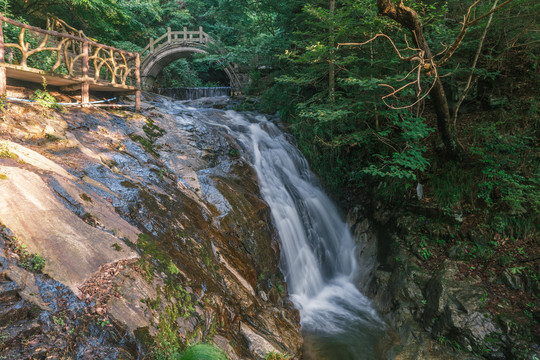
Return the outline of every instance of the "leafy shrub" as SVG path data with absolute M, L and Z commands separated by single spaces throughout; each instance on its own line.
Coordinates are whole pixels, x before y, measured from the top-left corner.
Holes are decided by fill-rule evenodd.
M 50 94 L 47 90 L 47 82 L 44 76 L 42 82 L 43 90 L 37 89 L 31 97 L 31 99 L 37 103 L 41 106 L 45 108 L 51 108 L 57 110 L 62 110 L 61 106 L 58 103 L 55 97 Z
M 0 141 L 0 158 L 4 158 L 15 159 L 17 158 L 17 155 L 13 153 L 9 150 L 7 142 L 4 142 Z
M 38 254 L 30 253 L 27 249 L 25 244 L 21 244 L 15 238 L 11 238 L 8 242 L 9 246 L 13 252 L 19 255 L 19 260 L 18 264 L 23 268 L 30 271 L 37 272 L 41 272 L 45 265 L 45 261 L 43 257 Z
M 208 344 L 199 344 L 188 348 L 180 358 L 180 360 L 229 360 L 225 353 L 221 350 L 212 345 Z
M 1 96 L 0 94 L 0 113 L 2 113 L 6 111 L 7 107 L 7 96 L 6 94 L 2 94 Z
M 292 356 L 288 355 L 285 355 L 278 352 L 273 351 L 266 354 L 266 355 L 264 359 L 267 360 L 285 360 L 292 359 Z

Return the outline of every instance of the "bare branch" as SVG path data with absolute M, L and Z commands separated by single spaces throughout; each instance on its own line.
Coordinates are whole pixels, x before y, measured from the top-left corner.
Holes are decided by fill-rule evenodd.
M 362 46 L 372 42 L 373 41 L 380 37 L 383 37 L 387 39 L 391 44 L 399 58 L 406 61 L 411 59 L 416 55 L 413 55 L 409 57 L 404 57 L 391 38 L 385 34 L 380 33 L 376 35 L 372 38 L 364 42 L 360 43 L 338 43 L 338 49 L 342 46 Z
M 453 44 L 449 49 L 444 56 L 438 63 L 439 67 L 450 58 L 460 45 L 466 34 L 468 30 L 469 24 L 469 20 L 472 14 L 472 11 L 481 0 L 476 0 L 468 9 L 467 13 L 464 18 L 461 30 L 458 34 L 456 39 Z
M 392 109 L 397 110 L 405 109 L 413 107 L 425 99 L 429 94 L 434 87 L 436 83 L 440 78 L 438 74 L 437 70 L 433 63 L 431 62 L 434 73 L 434 80 L 429 89 L 424 95 L 418 97 L 418 98 L 414 103 L 400 107 L 396 107 L 391 105 L 386 102 L 386 98 L 393 95 L 393 94 L 389 94 L 383 97 L 382 99 L 386 106 Z M 404 87 L 397 90 L 399 91 L 394 91 L 394 94 L 413 84 L 420 83 L 420 72 L 417 79 L 417 80 L 408 84 Z M 386 86 L 395 89 L 387 84 L 381 84 L 381 86 Z
M 415 80 L 404 85 L 396 90 L 393 91 L 393 92 L 382 97 L 382 99 L 386 99 L 386 98 L 394 96 L 394 95 L 408 87 L 417 83 L 417 82 L 416 78 Z M 379 86 L 386 86 L 391 87 L 390 85 L 386 84 L 382 84 Z
M 389 108 L 396 109 L 402 109 L 411 107 L 417 104 L 425 98 L 428 95 L 419 96 L 422 92 L 421 79 L 422 69 L 434 69 L 435 64 L 431 61 L 426 64 L 425 53 L 423 50 L 411 47 L 405 37 L 405 41 L 407 45 L 407 50 L 414 50 L 416 53 L 408 57 L 403 56 L 401 52 L 390 37 L 381 33 L 364 42 L 358 43 L 339 43 L 338 48 L 342 46 L 362 46 L 372 42 L 380 37 L 387 39 L 391 44 L 396 53 L 401 60 L 418 62 L 418 64 L 402 78 L 396 81 L 403 81 L 416 71 L 416 79 L 404 85 L 397 89 L 388 84 L 379 84 L 380 87 L 389 87 L 392 91 L 381 98 Z M 419 97 L 414 103 L 403 107 L 397 108 L 386 103 L 385 99 L 396 96 L 400 92 L 409 87 L 415 85 L 417 88 L 417 94 Z M 430 90 L 434 87 L 431 84 Z
M 406 76 L 402 78 L 397 80 L 398 81 L 403 81 L 408 78 L 410 74 L 411 74 L 415 71 L 419 69 L 421 66 L 422 65 L 418 65 L 412 69 Z
M 471 26 L 488 16 L 489 16 L 503 7 L 509 4 L 515 0 L 507 0 L 507 1 L 488 12 L 482 15 L 469 23 L 469 26 Z
M 479 58 L 482 51 L 483 45 L 486 38 L 489 27 L 490 27 L 493 16 L 493 10 L 488 19 L 488 21 L 484 30 L 476 53 L 473 62 L 471 71 L 468 77 L 467 83 L 462 95 L 457 104 L 453 115 L 454 127 L 456 127 L 459 110 L 461 105 L 466 98 L 474 82 L 472 82 L 477 63 Z M 496 8 L 499 0 L 495 0 L 493 5 L 492 10 Z
M 470 27 L 486 17 L 491 15 L 503 7 L 509 4 L 515 0 L 508 0 L 484 14 L 473 20 L 469 21 L 472 13 L 472 9 L 480 2 L 480 0 L 476 0 L 469 8 L 464 20 L 462 27 L 454 43 L 446 53 L 442 59 L 438 61 L 437 65 L 439 66 L 446 62 L 454 53 L 459 47 L 467 32 Z

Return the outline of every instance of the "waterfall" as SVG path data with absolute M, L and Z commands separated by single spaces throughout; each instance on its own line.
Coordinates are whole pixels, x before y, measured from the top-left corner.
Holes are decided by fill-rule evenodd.
M 357 270 L 354 241 L 345 222 L 341 217 L 335 205 L 323 191 L 315 177 L 310 170 L 306 159 L 279 128 L 263 116 L 250 116 L 228 110 L 227 115 L 231 122 L 231 134 L 242 143 L 250 155 L 252 164 L 256 171 L 262 196 L 270 206 L 273 220 L 280 236 L 283 268 L 292 300 L 300 312 L 302 328 L 307 332 L 336 336 L 350 334 L 353 327 L 364 328 L 367 332 L 382 328 L 382 323 L 369 301 L 357 288 L 353 283 Z
M 324 192 L 310 169 L 306 160 L 287 135 L 263 115 L 252 113 L 240 113 L 233 111 L 220 112 L 221 116 L 212 116 L 216 112 L 199 109 L 183 107 L 182 114 L 191 109 L 191 117 L 203 122 L 206 128 L 211 127 L 225 132 L 237 141 L 244 151 L 244 156 L 256 171 L 261 194 L 270 207 L 273 221 L 280 238 L 282 270 L 286 279 L 291 299 L 300 312 L 302 329 L 305 341 L 305 357 L 309 359 L 326 360 L 370 360 L 375 358 L 374 346 L 384 332 L 384 325 L 366 297 L 359 291 L 354 282 L 358 272 L 354 241 L 346 224 L 335 205 Z
M 178 100 L 195 100 L 201 98 L 211 97 L 226 96 L 230 96 L 231 92 L 231 87 L 194 87 L 192 88 L 184 87 L 182 88 L 159 88 L 158 91 L 159 94 Z

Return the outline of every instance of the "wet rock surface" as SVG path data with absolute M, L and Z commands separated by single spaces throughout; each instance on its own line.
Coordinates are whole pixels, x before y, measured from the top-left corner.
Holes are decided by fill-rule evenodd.
M 268 206 L 260 197 L 254 172 L 241 158 L 241 149 L 223 133 L 207 127 L 188 116 L 179 117 L 161 111 L 147 102 L 142 114 L 119 111 L 113 113 L 100 110 L 71 110 L 61 113 L 51 111 L 44 115 L 31 107 L 13 105 L 0 124 L 0 145 L 9 156 L 0 157 L 0 172 L 6 176 L 0 182 L 1 201 L 0 220 L 30 252 L 40 254 L 45 260 L 44 273 L 65 284 L 87 311 L 103 320 L 104 328 L 110 324 L 130 334 L 140 352 L 160 351 L 162 345 L 144 339 L 166 333 L 180 347 L 198 342 L 212 342 L 228 353 L 230 358 L 248 359 L 263 358 L 266 350 L 300 356 L 302 340 L 299 330 L 298 316 L 282 287 L 277 292 L 276 285 L 284 281 L 278 269 L 279 249 L 276 235 L 271 225 Z M 208 110 L 208 116 L 219 118 L 219 111 Z M 32 304 L 49 303 L 28 297 Z M 155 96 L 153 105 L 162 104 L 163 99 Z
M 13 253 L 2 244 L 12 239 L 7 229 L 2 227 L 0 231 L 0 305 L 0 358 L 8 360 L 33 359 L 58 359 L 62 358 L 79 359 L 137 359 L 133 349 L 134 343 L 132 338 L 120 328 L 112 325 L 106 319 L 88 311 L 88 307 L 67 287 L 45 275 L 32 273 L 17 266 L 16 262 L 11 260 Z

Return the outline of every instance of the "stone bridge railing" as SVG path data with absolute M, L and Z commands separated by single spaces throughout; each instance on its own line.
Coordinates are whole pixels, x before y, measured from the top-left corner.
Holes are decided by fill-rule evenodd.
M 6 77 L 33 82 L 41 82 L 44 77 L 49 84 L 58 86 L 73 90 L 80 87 L 82 92 L 81 105 L 89 104 L 89 90 L 119 92 L 136 92 L 136 108 L 140 109 L 140 55 L 98 43 L 89 39 L 80 31 L 77 35 L 67 32 L 62 32 L 41 29 L 9 19 L 0 14 L 0 94 L 6 94 Z M 4 27 L 4 23 L 9 25 Z
M 204 45 L 215 42 L 208 34 L 203 31 L 203 27 L 199 27 L 199 31 L 188 31 L 186 26 L 182 31 L 172 31 L 170 27 L 167 28 L 167 32 L 160 37 L 156 39 L 151 38 L 149 44 L 142 50 L 141 55 L 144 60 L 148 56 L 158 51 L 162 48 L 170 45 L 174 43 L 191 44 L 199 44 Z

